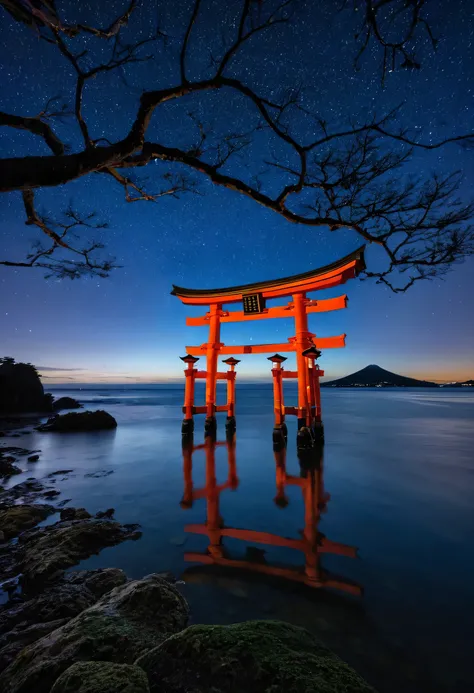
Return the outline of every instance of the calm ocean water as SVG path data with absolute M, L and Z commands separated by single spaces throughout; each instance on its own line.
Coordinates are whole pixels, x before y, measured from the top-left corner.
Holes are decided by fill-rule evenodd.
M 323 414 L 326 436 L 319 493 L 331 495 L 320 516 L 318 529 L 328 540 L 358 547 L 358 557 L 323 554 L 320 565 L 345 580 L 357 582 L 365 589 L 362 597 L 307 587 L 285 578 L 277 579 L 248 570 L 203 566 L 189 559 L 189 554 L 206 553 L 209 537 L 185 531 L 186 526 L 206 523 L 207 507 L 204 487 L 213 480 L 212 453 L 197 449 L 184 469 L 180 430 L 183 389 L 179 385 L 115 386 L 51 390 L 56 396 L 71 395 L 90 409 L 104 408 L 118 419 L 117 431 L 88 434 L 33 434 L 20 440 L 25 446 L 42 449 L 41 459 L 31 470 L 38 478 L 58 469 L 73 469 L 74 473 L 57 483 L 64 497 L 92 512 L 114 506 L 118 521 L 142 524 L 143 538 L 105 550 L 80 565 L 85 568 L 119 566 L 132 578 L 168 569 L 185 582 L 180 587 L 191 604 L 194 622 L 226 623 L 253 618 L 280 618 L 311 629 L 382 692 L 417 691 L 465 692 L 474 690 L 474 392 L 461 390 L 323 390 Z M 288 484 L 282 489 L 288 503 L 276 504 L 278 464 L 272 448 L 272 394 L 270 385 L 240 385 L 237 389 L 237 432 L 235 450 L 222 445 L 214 450 L 216 485 L 213 499 L 224 526 L 298 539 L 305 526 L 304 484 L 295 446 L 296 425 L 290 418 L 286 468 Z M 254 542 L 245 538 L 222 538 L 227 558 L 261 560 L 262 549 L 267 564 L 297 569 L 305 563 L 301 551 Z M 195 444 L 203 443 L 203 416 L 196 417 Z M 84 476 L 101 470 L 114 472 L 99 479 Z M 225 441 L 223 415 L 219 420 L 218 440 Z M 293 398 L 289 384 L 287 403 Z M 225 389 L 218 391 L 222 403 Z

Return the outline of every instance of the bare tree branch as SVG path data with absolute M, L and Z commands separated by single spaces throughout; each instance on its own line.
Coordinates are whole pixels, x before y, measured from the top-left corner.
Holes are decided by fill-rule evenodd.
M 21 191 L 28 225 L 35 226 L 50 245 L 37 247 L 25 262 L 3 261 L 6 266 L 38 266 L 47 269 L 53 276 L 74 278 L 86 274 L 105 276 L 113 267 L 113 261 L 100 262 L 94 259 L 101 243 L 76 246 L 75 231 L 98 227 L 91 217 L 67 210 L 65 221 L 54 221 L 35 210 L 35 190 L 58 186 L 91 174 L 105 174 L 123 188 L 126 202 L 156 201 L 196 190 L 195 175 L 246 197 L 290 222 L 308 227 L 326 227 L 330 233 L 347 228 L 379 248 L 385 264 L 379 271 L 371 267 L 365 275 L 397 291 L 405 291 L 417 281 L 443 275 L 451 266 L 474 253 L 474 205 L 458 199 L 460 175 L 433 176 L 423 180 L 407 179 L 403 174 L 415 148 L 430 150 L 451 143 L 474 145 L 474 134 L 448 137 L 441 141 L 426 143 L 398 124 L 401 109 L 335 130 L 305 100 L 302 86 L 270 91 L 253 86 L 250 69 L 240 76 L 229 68 L 262 33 L 290 22 L 294 0 L 266 1 L 240 0 L 240 11 L 236 16 L 233 35 L 220 50 L 221 58 L 212 56 L 210 78 L 189 75 L 189 43 L 202 17 L 200 0 L 194 0 L 176 55 L 180 83 L 160 89 L 148 89 L 142 93 L 127 134 L 117 142 L 110 136 L 94 137 L 83 109 L 83 94 L 89 80 L 152 58 L 141 50 L 165 36 L 159 30 L 140 40 L 124 43 L 122 31 L 136 5 L 131 1 L 121 15 L 107 29 L 96 29 L 79 24 L 72 27 L 58 17 L 53 0 L 0 0 L 18 21 L 26 22 L 58 49 L 60 56 L 71 64 L 75 81 L 74 116 L 82 135 L 81 149 L 68 153 L 47 121 L 65 114 L 50 104 L 36 117 L 28 118 L 0 113 L 0 125 L 25 129 L 44 138 L 54 156 L 34 156 L 0 159 L 0 192 Z M 396 60 L 415 61 L 412 44 L 420 28 L 432 34 L 423 15 L 424 0 L 353 0 L 355 9 L 364 9 L 361 56 L 373 38 L 384 50 L 384 73 Z M 159 134 L 148 135 L 151 118 L 170 101 L 181 102 L 194 127 L 183 137 L 177 134 L 171 144 Z M 110 51 L 101 63 L 90 65 L 90 55 L 74 46 L 74 37 L 86 33 L 109 42 Z M 211 94 L 232 97 L 236 104 L 223 133 L 212 126 Z M 170 163 L 170 171 L 157 178 L 155 165 L 147 181 L 135 174 L 153 162 Z M 261 162 L 250 147 L 257 138 L 266 150 Z M 250 155 L 250 166 L 238 165 Z M 267 171 L 274 172 L 269 186 Z
M 49 125 L 42 120 L 39 116 L 33 117 L 28 117 L 5 113 L 0 111 L 0 126 L 6 126 L 18 129 L 26 130 L 43 138 L 48 146 L 55 155 L 63 155 L 65 151 L 64 145 L 57 136 Z

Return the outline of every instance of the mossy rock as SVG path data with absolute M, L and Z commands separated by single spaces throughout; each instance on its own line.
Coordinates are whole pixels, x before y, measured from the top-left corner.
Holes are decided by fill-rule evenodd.
M 116 568 L 76 571 L 68 574 L 50 589 L 29 600 L 7 605 L 0 612 L 0 672 L 4 670 L 15 658 L 24 647 L 36 641 L 65 624 L 69 620 L 97 602 L 99 598 L 114 588 L 126 582 L 126 575 L 122 570 Z
M 1 693 L 50 693 L 51 688 L 61 674 L 73 664 L 80 661 L 106 661 L 121 664 L 131 664 L 142 654 L 155 647 L 170 635 L 186 627 L 190 610 L 185 600 L 173 585 L 158 575 L 151 575 L 141 580 L 132 581 L 114 589 L 100 599 L 97 603 L 45 637 L 24 648 L 12 663 L 3 671 L 0 686 Z
M 136 664 L 144 669 L 148 676 L 151 693 L 203 693 L 208 690 L 214 693 L 351 693 L 375 693 L 373 689 L 351 668 L 317 640 L 313 635 L 304 629 L 286 623 L 274 621 L 253 621 L 227 626 L 212 626 L 200 625 L 192 626 L 170 638 L 138 659 Z
M 20 537 L 20 569 L 23 574 L 22 583 L 23 587 L 30 591 L 38 590 L 41 585 L 45 584 L 57 575 L 61 571 L 78 563 L 108 546 L 112 546 L 128 539 L 136 539 L 142 536 L 135 525 L 122 525 L 116 521 L 87 518 L 82 520 L 63 521 L 31 531 Z
M 143 670 L 135 666 L 102 662 L 78 662 L 65 671 L 58 679 L 51 690 L 51 693 L 149 693 L 148 680 Z
M 57 511 L 55 508 L 49 505 L 35 505 L 25 504 L 23 505 L 16 505 L 0 511 L 0 528 L 7 539 L 18 536 L 22 531 L 32 528 L 41 521 L 45 519 L 51 514 Z

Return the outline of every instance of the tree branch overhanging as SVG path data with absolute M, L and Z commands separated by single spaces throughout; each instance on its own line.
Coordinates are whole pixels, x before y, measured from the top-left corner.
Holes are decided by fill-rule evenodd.
M 259 93 L 249 81 L 233 73 L 234 60 L 264 31 L 280 30 L 292 19 L 293 0 L 259 2 L 257 14 L 253 0 L 242 0 L 233 36 L 219 58 L 212 61 L 212 74 L 192 80 L 189 69 L 189 44 L 200 19 L 200 0 L 194 0 L 176 58 L 181 81 L 173 86 L 143 92 L 128 133 L 119 141 L 94 136 L 83 106 L 83 95 L 89 80 L 152 58 L 140 50 L 164 36 L 158 31 L 133 43 L 124 43 L 121 33 L 136 5 L 132 1 L 121 16 L 104 31 L 79 24 L 72 27 L 58 18 L 52 0 L 38 1 L 28 20 L 71 66 L 75 75 L 74 115 L 83 139 L 83 148 L 68 154 L 45 114 L 30 118 L 0 113 L 0 125 L 24 129 L 45 139 L 54 156 L 35 156 L 0 160 L 0 192 L 21 191 L 28 223 L 36 227 L 48 240 L 48 247 L 38 247 L 25 263 L 1 262 L 7 266 L 40 266 L 57 276 L 74 278 L 86 274 L 106 275 L 114 266 L 111 260 L 102 263 L 91 258 L 102 246 L 96 242 L 82 248 L 70 243 L 72 231 L 90 226 L 90 217 L 72 216 L 68 209 L 66 222 L 53 222 L 35 211 L 34 191 L 44 187 L 54 187 L 94 173 L 106 174 L 124 188 L 126 202 L 152 201 L 196 191 L 195 179 L 188 176 L 190 171 L 218 185 L 241 194 L 291 222 L 309 227 L 327 227 L 330 232 L 348 228 L 381 250 L 387 262 L 381 271 L 368 270 L 366 276 L 402 292 L 419 280 L 443 275 L 453 264 L 474 253 L 473 205 L 457 200 L 460 176 L 433 177 L 428 180 L 403 182 L 403 167 L 409 162 L 413 148 L 435 149 L 451 142 L 474 144 L 474 134 L 449 137 L 430 144 L 411 136 L 407 129 L 395 126 L 399 111 L 336 131 L 302 102 L 300 88 L 294 88 L 280 95 Z M 206 98 L 212 93 L 238 98 L 244 106 L 235 113 L 237 123 L 241 114 L 253 124 L 247 128 L 231 128 L 219 136 L 197 116 L 192 115 L 198 137 L 191 147 L 177 140 L 175 146 L 146 138 L 152 117 L 171 100 L 183 102 L 186 110 L 189 99 L 201 98 L 200 114 L 206 113 Z M 404 55 L 417 30 L 425 24 L 421 0 L 409 4 L 414 13 L 407 31 L 396 42 L 380 31 L 380 13 L 397 4 L 401 8 L 405 0 L 383 0 L 370 4 L 355 1 L 355 5 L 364 5 L 367 37 L 373 37 L 384 47 Z M 264 137 L 275 146 L 274 160 L 263 159 L 267 172 L 236 173 L 235 163 L 248 152 L 254 137 Z M 74 50 L 74 38 L 85 33 L 110 42 L 110 58 L 92 67 L 84 49 Z M 158 185 L 153 174 L 147 182 L 131 174 L 129 169 L 140 169 L 154 162 L 171 165 L 176 173 L 166 173 Z M 292 126 L 292 117 L 297 113 L 320 132 L 309 139 Z M 282 183 L 278 191 L 264 183 L 270 169 Z M 9 11 L 21 1 L 2 0 Z M 395 274 L 402 281 L 398 284 L 391 280 Z

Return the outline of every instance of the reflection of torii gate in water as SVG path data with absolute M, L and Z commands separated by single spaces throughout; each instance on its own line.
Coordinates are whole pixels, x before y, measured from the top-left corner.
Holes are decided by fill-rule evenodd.
M 173 286 L 173 293 L 186 305 L 210 306 L 208 312 L 200 317 L 186 319 L 188 326 L 210 326 L 207 344 L 186 347 L 187 355 L 181 359 L 187 363 L 183 429 L 183 434 L 191 434 L 194 427 L 193 414 L 206 413 L 206 434 L 214 435 L 216 428 L 216 412 L 227 411 L 227 430 L 235 430 L 235 365 L 240 361 L 229 357 L 223 362 L 229 365 L 228 373 L 217 373 L 217 363 L 219 355 L 283 352 L 296 353 L 297 371 L 284 371 L 281 364 L 286 358 L 277 353 L 270 359 L 274 365 L 272 372 L 274 385 L 275 439 L 286 435 L 285 414 L 297 415 L 299 431 L 305 434 L 299 437 L 310 442 L 315 438 L 322 438 L 322 432 L 319 378 L 324 374 L 315 363 L 321 349 L 345 347 L 345 335 L 319 338 L 308 329 L 308 314 L 346 308 L 347 295 L 321 300 L 311 300 L 306 297 L 308 292 L 335 287 L 358 275 L 364 268 L 364 247 L 333 263 L 321 268 L 291 277 L 220 289 L 189 289 Z M 295 336 L 289 338 L 287 343 L 254 345 L 226 346 L 221 342 L 220 329 L 221 323 L 293 317 L 295 322 Z M 296 407 L 284 406 L 282 378 L 295 378 L 298 382 L 298 401 Z M 206 402 L 204 406 L 194 406 L 194 384 L 196 378 L 206 379 Z M 218 379 L 227 380 L 227 405 L 216 406 L 216 383 Z M 293 300 L 286 305 L 266 308 L 266 300 L 279 298 L 291 296 Z M 223 311 L 223 304 L 243 302 L 243 311 Z M 206 356 L 206 371 L 194 369 L 194 364 L 202 354 Z
M 303 497 L 305 524 L 299 539 L 288 538 L 266 532 L 226 527 L 220 514 L 219 503 L 220 494 L 226 489 L 237 490 L 238 482 L 235 452 L 235 437 L 226 443 L 217 443 L 209 436 L 203 445 L 193 446 L 191 442 L 183 447 L 184 491 L 181 506 L 185 509 L 192 507 L 194 501 L 205 498 L 207 509 L 207 521 L 202 524 L 185 525 L 185 532 L 208 535 L 209 545 L 205 553 L 185 552 L 184 561 L 247 571 L 283 578 L 317 588 L 324 587 L 336 589 L 358 596 L 362 595 L 362 588 L 356 583 L 325 571 L 321 566 L 321 554 L 330 553 L 353 558 L 357 556 L 357 548 L 329 540 L 318 529 L 320 514 L 325 511 L 330 497 L 324 490 L 322 447 L 312 449 L 319 450 L 317 461 L 313 455 L 311 465 L 306 469 L 302 468 L 300 478 L 286 473 L 286 446 L 274 450 L 276 466 L 276 483 L 277 493 L 274 501 L 281 508 L 289 504 L 284 491 L 288 485 L 300 486 Z M 295 549 L 304 555 L 304 567 L 290 567 L 268 564 L 258 552 L 248 558 L 234 559 L 229 556 L 223 544 L 224 537 L 229 537 L 247 542 Z M 192 456 L 196 450 L 204 450 L 206 458 L 206 485 L 200 489 L 194 489 L 192 475 Z M 228 454 L 228 477 L 225 483 L 217 485 L 215 465 L 215 446 L 226 445 Z

